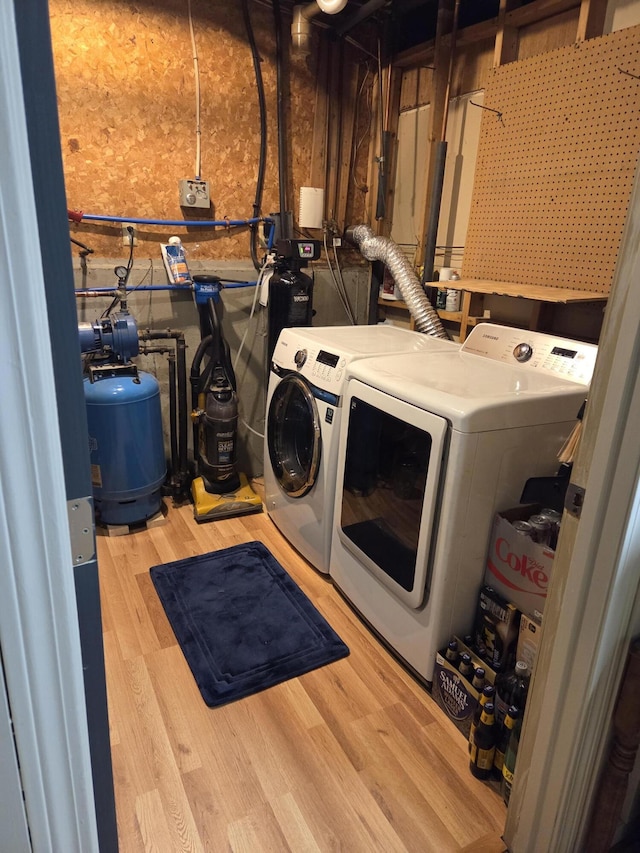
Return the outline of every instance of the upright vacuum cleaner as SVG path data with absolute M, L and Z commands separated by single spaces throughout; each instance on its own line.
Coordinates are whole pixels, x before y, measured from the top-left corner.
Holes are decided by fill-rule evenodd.
M 220 300 L 220 280 L 214 276 L 194 276 L 194 289 L 200 317 L 201 341 L 191 366 L 192 410 L 194 449 L 197 476 L 192 483 L 191 490 L 194 506 L 194 517 L 197 523 L 262 511 L 262 502 L 251 488 L 244 474 L 238 473 L 236 456 L 238 411 L 236 381 L 228 345 L 223 335 L 218 308 Z

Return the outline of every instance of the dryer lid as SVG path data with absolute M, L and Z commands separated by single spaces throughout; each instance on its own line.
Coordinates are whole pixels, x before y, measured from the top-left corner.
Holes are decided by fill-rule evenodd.
M 347 372 L 348 380 L 358 380 L 391 396 L 447 418 L 454 428 L 462 432 L 476 432 L 574 420 L 586 395 L 586 386 L 519 366 L 507 365 L 462 351 L 453 353 L 419 353 L 375 358 L 354 362 Z M 349 394 L 357 394 L 349 381 Z

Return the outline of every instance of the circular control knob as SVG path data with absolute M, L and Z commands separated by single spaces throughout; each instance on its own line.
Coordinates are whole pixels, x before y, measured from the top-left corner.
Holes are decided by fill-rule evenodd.
M 523 342 L 519 344 L 514 348 L 513 353 L 516 360 L 521 363 L 528 361 L 532 357 L 533 353 L 533 349 L 531 345 Z
M 294 361 L 296 365 L 299 369 L 305 364 L 307 357 L 307 350 L 298 350 L 294 357 Z

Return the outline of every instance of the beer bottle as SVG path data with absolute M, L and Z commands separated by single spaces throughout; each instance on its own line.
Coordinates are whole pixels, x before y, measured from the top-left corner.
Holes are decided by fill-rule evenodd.
M 463 637 L 463 641 L 466 646 L 471 650 L 473 651 L 475 646 L 474 639 L 472 635 L 468 634 Z
M 502 771 L 506 750 L 507 750 L 511 734 L 516 722 L 520 716 L 520 710 L 515 705 L 511 705 L 508 710 L 502 728 L 499 732 L 498 738 L 496 744 L 494 759 L 494 774 L 498 779 L 502 780 Z
M 454 639 L 449 642 L 447 649 L 445 653 L 445 658 L 452 666 L 457 667 L 459 655 L 458 650 L 458 646 L 457 641 Z
M 517 757 L 522 721 L 520 716 L 516 721 L 511 733 L 508 746 L 506 750 L 503 762 L 502 770 L 501 791 L 505 805 L 509 803 Z
M 460 656 L 459 669 L 460 674 L 466 678 L 466 679 L 471 680 L 473 676 L 474 672 L 474 668 L 472 660 L 471 655 L 464 651 Z
M 494 706 L 492 702 L 487 702 L 483 705 L 480 721 L 475 730 L 473 744 L 470 755 L 470 768 L 472 775 L 480 779 L 488 779 L 492 773 L 496 740 L 496 729 L 494 713 Z
M 489 684 L 484 686 L 483 690 L 479 697 L 477 705 L 475 709 L 470 728 L 469 739 L 469 751 L 471 752 L 474 740 L 475 731 L 480 721 L 483 707 L 485 703 L 490 702 L 493 704 L 495 693 L 495 688 Z
M 495 706 L 496 720 L 500 726 L 503 724 L 509 705 L 516 705 L 523 713 L 529 688 L 530 675 L 527 664 L 523 661 L 517 661 L 514 669 L 509 672 L 502 673 L 495 680 L 496 695 L 495 700 Z
M 482 667 L 477 667 L 474 671 L 472 683 L 472 687 L 479 692 L 483 689 L 485 681 L 485 669 Z

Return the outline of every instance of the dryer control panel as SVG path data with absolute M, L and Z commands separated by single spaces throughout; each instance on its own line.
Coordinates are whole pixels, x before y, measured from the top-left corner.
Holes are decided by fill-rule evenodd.
M 487 358 L 507 364 L 514 365 L 559 377 L 581 384 L 588 385 L 592 378 L 597 352 L 597 346 L 540 332 L 519 329 L 488 323 L 482 323 L 474 327 L 462 346 L 460 351 Z

